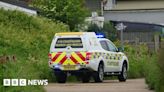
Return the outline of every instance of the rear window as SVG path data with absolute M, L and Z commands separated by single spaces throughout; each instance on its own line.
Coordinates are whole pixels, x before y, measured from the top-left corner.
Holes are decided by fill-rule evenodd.
M 81 38 L 58 38 L 55 45 L 55 48 L 65 48 L 69 46 L 72 48 L 83 48 L 83 46 Z

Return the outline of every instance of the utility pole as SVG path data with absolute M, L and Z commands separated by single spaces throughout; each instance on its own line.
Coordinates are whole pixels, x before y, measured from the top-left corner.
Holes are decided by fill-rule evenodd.
M 120 34 L 121 42 L 121 47 L 123 51 L 124 49 L 124 45 L 123 36 L 123 32 L 127 26 L 126 27 L 123 23 L 119 23 L 114 27 L 119 31 L 121 31 L 121 36 Z
M 101 0 L 101 16 L 105 15 L 104 14 L 104 0 Z

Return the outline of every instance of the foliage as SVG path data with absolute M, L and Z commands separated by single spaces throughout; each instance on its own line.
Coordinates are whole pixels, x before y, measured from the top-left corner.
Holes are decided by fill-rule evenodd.
M 50 82 L 55 81 L 54 76 L 51 69 L 49 69 L 48 64 L 48 54 L 51 41 L 53 37 L 56 32 L 67 31 L 68 31 L 68 27 L 61 23 L 56 23 L 50 20 L 40 17 L 34 16 L 27 16 L 26 14 L 16 11 L 7 11 L 0 9 L 0 56 L 6 56 L 15 55 L 16 57 L 16 62 L 10 61 L 6 63 L 2 64 L 0 64 L 0 92 L 21 92 L 19 91 L 26 92 L 42 92 L 44 91 L 42 87 L 43 86 L 36 86 L 16 87 L 6 87 L 2 86 L 2 82 L 3 78 L 17 78 L 36 79 L 48 79 L 49 81 Z
M 129 78 L 139 78 L 144 77 L 144 71 L 143 67 L 145 67 L 145 62 L 150 62 L 148 61 L 150 56 L 149 56 L 148 52 L 148 48 L 144 45 L 135 46 L 125 45 L 125 51 L 124 51 L 126 54 L 129 60 L 129 72 L 128 74 Z
M 117 31 L 114 26 L 112 22 L 108 21 L 110 22 L 105 22 L 102 30 L 103 30 L 106 35 L 106 37 L 112 41 L 116 41 L 117 39 Z
M 86 8 L 84 6 L 84 0 L 34 0 L 33 2 L 33 6 L 37 7 L 37 8 L 41 9 L 40 14 L 50 19 L 54 20 L 58 20 L 64 23 L 68 24 L 71 30 L 74 30 L 78 25 L 79 24 L 83 23 L 83 22 L 85 18 L 88 14 L 88 12 Z
M 155 89 L 156 92 L 164 92 L 164 61 L 163 63 L 164 57 L 163 58 L 164 53 L 164 49 L 161 49 L 159 54 L 158 55 L 154 53 L 149 54 L 147 47 L 145 45 L 135 46 L 126 45 L 125 48 L 125 52 L 128 57 L 129 61 L 129 72 L 128 74 L 129 78 L 140 78 L 145 77 L 145 80 L 148 85 L 150 89 Z
M 152 58 L 153 60 L 150 61 L 152 62 L 146 63 L 147 68 L 146 66 L 145 68 L 145 74 L 146 82 L 148 85 L 150 89 L 155 89 L 156 92 L 164 92 L 164 64 L 163 59 L 164 61 L 163 53 L 164 55 L 164 49 L 162 49 L 164 48 L 160 49 L 158 56 L 158 58 L 154 56 L 151 57 L 155 57 L 154 59 Z
M 87 32 L 96 32 L 94 33 L 102 32 L 102 28 L 99 27 L 95 24 L 90 24 L 88 27 Z
M 164 52 L 164 48 L 161 48 L 159 52 L 158 63 L 157 61 L 158 65 L 160 74 L 159 72 L 159 79 L 158 77 L 159 81 L 159 82 L 157 90 L 159 92 L 163 92 L 164 90 L 164 61 L 163 63 L 164 57 L 163 58 Z
M 116 40 L 117 36 L 117 32 L 116 29 L 115 29 L 113 24 L 110 22 L 105 22 L 103 28 L 100 27 L 96 24 L 91 24 L 89 25 L 87 30 L 85 31 L 90 32 L 103 33 L 107 39 L 110 39 L 112 41 L 116 41 L 117 39 Z
M 157 66 L 157 57 L 153 56 L 151 57 L 155 57 L 148 63 L 145 63 L 146 68 L 145 66 L 144 70 L 145 68 L 145 78 L 146 82 L 148 85 L 150 89 L 154 89 L 156 85 L 158 82 L 158 78 L 160 78 L 159 73 L 159 68 Z

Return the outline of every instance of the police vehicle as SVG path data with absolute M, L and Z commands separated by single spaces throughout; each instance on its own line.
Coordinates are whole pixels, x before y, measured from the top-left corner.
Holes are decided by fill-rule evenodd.
M 91 77 L 93 77 L 94 81 L 97 82 L 103 82 L 104 76 L 109 76 L 113 75 L 118 76 L 119 81 L 123 82 L 126 81 L 127 77 L 128 63 L 128 59 L 125 54 L 119 51 L 113 43 L 109 40 L 105 38 L 103 38 L 103 35 L 97 35 L 93 32 L 67 32 L 63 33 L 56 33 L 52 41 L 49 54 L 49 66 L 53 69 L 58 83 L 65 83 L 67 79 L 68 75 L 75 75 L 80 78 L 84 83 L 89 82 Z

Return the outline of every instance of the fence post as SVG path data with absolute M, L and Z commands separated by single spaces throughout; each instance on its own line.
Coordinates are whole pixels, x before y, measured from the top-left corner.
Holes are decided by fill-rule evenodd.
M 159 48 L 159 43 L 160 45 L 159 40 L 159 35 L 155 35 L 154 38 L 154 40 L 155 52 L 158 52 Z
M 139 44 L 139 38 L 136 37 L 135 40 L 135 45 L 138 46 Z

